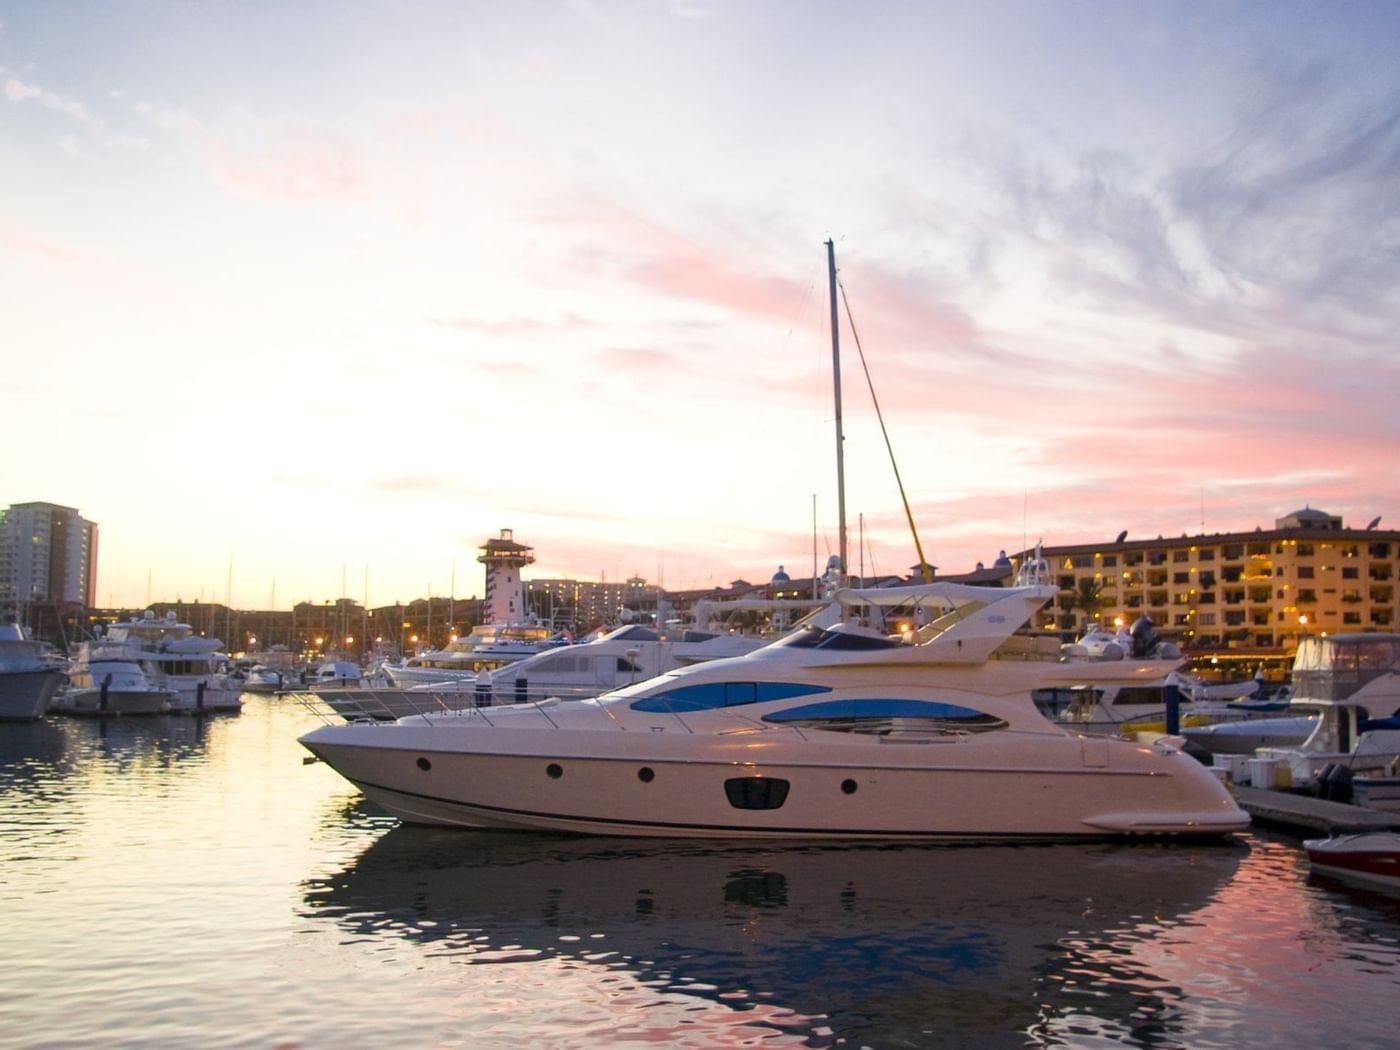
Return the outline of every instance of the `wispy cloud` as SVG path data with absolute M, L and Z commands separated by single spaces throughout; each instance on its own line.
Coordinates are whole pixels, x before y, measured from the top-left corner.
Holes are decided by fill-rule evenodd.
M 524 335 L 534 335 L 547 332 L 574 332 L 599 329 L 602 325 L 599 321 L 574 313 L 566 313 L 550 319 L 525 317 L 491 318 L 460 315 L 433 318 L 431 323 L 438 326 L 500 338 L 512 338 Z
M 225 187 L 250 195 L 301 202 L 324 200 L 356 200 L 366 197 L 370 181 L 351 143 L 325 129 L 287 120 L 265 127 L 261 122 L 243 121 L 252 132 L 250 141 L 234 142 L 222 137 L 209 143 L 209 157 L 213 178 Z
M 1254 86 L 1255 103 L 1238 113 L 1228 130 L 1164 171 L 1123 152 L 1103 149 L 1053 156 L 1038 143 L 1035 158 L 1015 142 L 970 138 L 968 147 L 988 185 L 999 188 L 1007 209 L 1000 218 L 1033 239 L 1063 296 L 1110 312 L 1148 318 L 1190 331 L 1227 337 L 1242 344 L 1286 331 L 1299 339 L 1347 339 L 1355 349 L 1376 348 L 1388 338 L 1400 291 L 1392 276 L 1400 254 L 1400 215 L 1393 205 L 1400 187 L 1400 113 L 1389 99 L 1353 100 L 1333 69 L 1314 64 L 1261 71 Z
M 31 83 L 26 83 L 15 77 L 7 77 L 4 86 L 4 93 L 11 102 L 21 103 L 33 101 L 46 108 L 60 113 L 74 120 L 86 125 L 94 126 L 100 123 L 84 104 L 67 96 L 50 91 Z
M 454 480 L 439 474 L 403 474 L 375 478 L 371 485 L 374 489 L 385 492 L 399 494 L 441 494 L 461 488 Z
M 34 258 L 70 266 L 93 266 L 97 264 L 97 260 L 84 252 L 49 238 L 12 225 L 0 223 L 0 244 L 13 251 Z

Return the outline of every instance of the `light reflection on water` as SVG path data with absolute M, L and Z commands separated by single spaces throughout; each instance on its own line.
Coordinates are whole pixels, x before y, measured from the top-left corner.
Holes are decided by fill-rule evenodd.
M 315 723 L 286 701 L 250 697 L 241 716 L 0 725 L 0 960 L 0 1046 L 412 1046 L 431 1045 L 596 1047 L 649 1039 L 687 1046 L 1091 1046 L 1388 1045 L 1400 939 L 1400 900 L 1310 878 L 1294 842 L 1257 834 L 1223 846 L 774 846 L 482 834 L 397 826 L 323 765 L 304 767 L 296 736 Z

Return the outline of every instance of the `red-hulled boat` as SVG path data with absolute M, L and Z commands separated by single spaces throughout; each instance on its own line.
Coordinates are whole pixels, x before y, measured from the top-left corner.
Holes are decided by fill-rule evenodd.
M 1313 870 L 1319 873 L 1338 876 L 1378 886 L 1400 889 L 1400 832 L 1381 831 L 1336 836 L 1326 839 L 1306 840 L 1303 845 Z

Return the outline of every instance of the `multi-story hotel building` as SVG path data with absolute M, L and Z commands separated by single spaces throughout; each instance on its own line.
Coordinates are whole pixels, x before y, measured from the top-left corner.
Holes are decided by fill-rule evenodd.
M 657 589 L 642 578 L 635 576 L 621 583 L 596 582 L 571 579 L 535 579 L 527 582 L 527 604 L 543 621 L 559 624 L 568 624 L 581 633 L 600 626 L 620 623 L 625 614 L 624 609 L 636 613 L 645 608 L 655 610 Z
M 37 603 L 55 606 L 62 604 L 93 606 L 96 593 L 97 525 L 82 518 L 76 509 L 43 502 L 32 502 L 12 505 L 0 513 L 0 609 L 17 612 Z
M 1290 655 L 1303 633 L 1390 632 L 1396 630 L 1396 580 L 1400 549 L 1400 531 L 1378 530 L 1379 518 L 1366 528 L 1346 528 L 1341 518 L 1308 508 L 1276 520 L 1273 529 L 1133 541 L 1123 536 L 1111 543 L 1042 548 L 1042 553 L 1054 572 L 1061 592 L 1040 626 L 1069 638 L 1092 621 L 1130 626 L 1141 615 L 1149 616 L 1158 634 L 1172 638 L 1193 654 L 1218 652 L 1221 659 L 1237 653 L 1241 661 Z M 1035 552 L 1023 552 L 1013 560 L 1018 564 Z

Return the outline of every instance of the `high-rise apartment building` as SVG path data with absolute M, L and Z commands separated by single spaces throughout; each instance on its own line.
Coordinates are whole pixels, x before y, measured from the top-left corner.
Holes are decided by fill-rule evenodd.
M 33 502 L 12 505 L 0 513 L 0 608 L 16 612 L 34 603 L 96 605 L 98 525 L 82 518 L 76 509 L 49 503 Z

